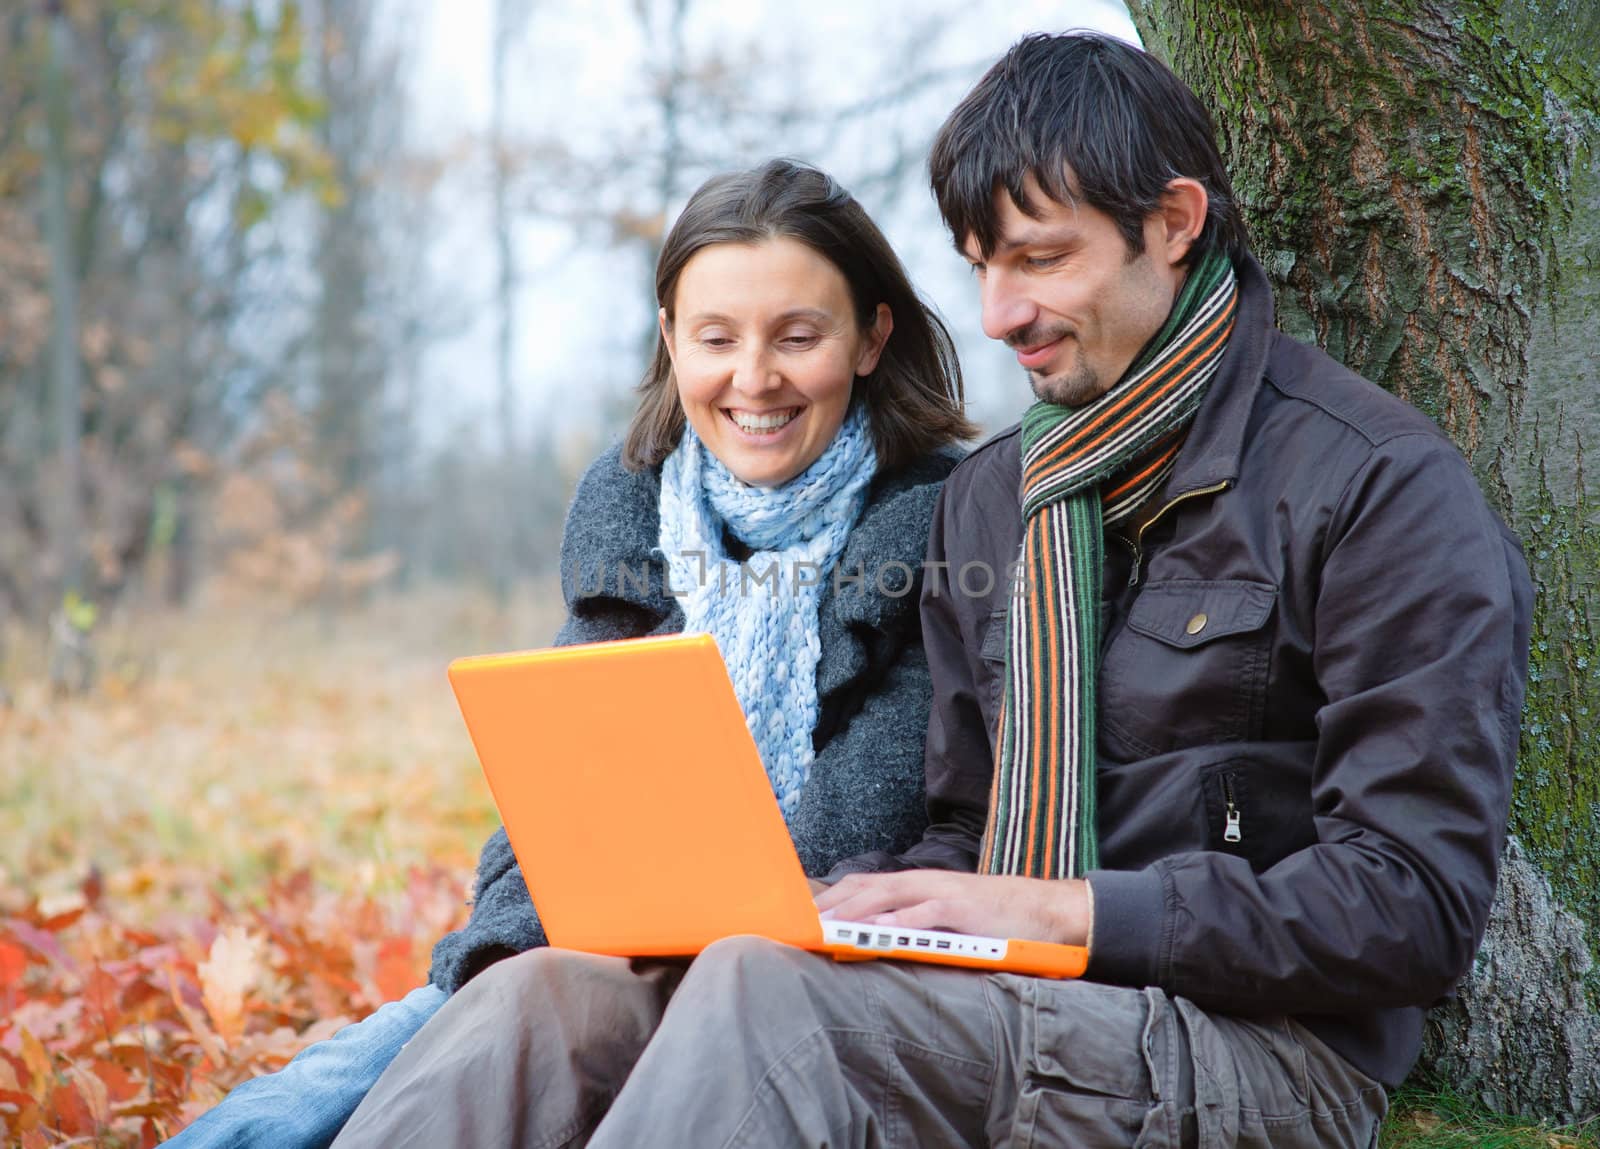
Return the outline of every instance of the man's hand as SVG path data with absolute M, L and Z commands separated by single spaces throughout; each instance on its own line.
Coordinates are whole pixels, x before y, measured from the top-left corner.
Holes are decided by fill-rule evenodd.
M 914 929 L 944 929 L 962 933 L 1080 945 L 1086 944 L 1092 922 L 1087 883 L 1081 879 L 1053 880 L 970 874 L 930 870 L 912 870 L 888 874 L 856 874 L 845 877 L 815 898 L 824 918 Z

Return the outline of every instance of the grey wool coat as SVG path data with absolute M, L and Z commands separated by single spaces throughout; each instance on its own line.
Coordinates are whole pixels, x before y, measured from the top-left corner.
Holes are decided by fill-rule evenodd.
M 960 456 L 952 451 L 928 456 L 874 479 L 858 524 L 849 536 L 835 576 L 824 580 L 819 609 L 821 655 L 817 670 L 819 720 L 813 737 L 816 754 L 789 829 L 806 873 L 822 876 L 841 860 L 871 851 L 902 852 L 919 839 L 926 823 L 922 756 L 932 690 L 921 637 L 918 604 L 924 555 L 936 496 Z M 659 536 L 660 468 L 632 473 L 622 467 L 620 449 L 611 449 L 583 475 L 566 519 L 561 558 L 562 587 L 568 615 L 554 642 L 556 646 L 680 632 L 684 624 L 682 610 L 667 590 L 665 564 L 654 552 Z M 433 951 L 430 981 L 451 994 L 491 963 L 547 942 L 503 827 L 485 843 L 479 862 L 469 923 L 441 940 Z

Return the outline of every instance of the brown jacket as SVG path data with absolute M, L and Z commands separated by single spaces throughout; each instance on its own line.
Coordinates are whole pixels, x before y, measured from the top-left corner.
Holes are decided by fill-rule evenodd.
M 1138 541 L 1107 538 L 1098 734 L 1101 870 L 1089 874 L 1096 910 L 1090 978 L 1163 989 L 1225 1014 L 1291 1014 L 1366 1073 L 1392 1086 L 1407 1073 L 1420 1047 L 1424 1007 L 1446 995 L 1471 962 L 1486 922 L 1504 836 L 1525 680 L 1532 594 L 1518 543 L 1488 507 L 1461 455 L 1421 413 L 1273 327 L 1271 292 L 1257 263 L 1245 260 L 1237 329 L 1164 493 L 1153 503 Z M 932 529 L 923 593 L 923 630 L 935 690 L 925 758 L 931 828 L 907 854 L 862 856 L 835 871 L 921 866 L 973 870 L 989 796 L 1004 650 L 1005 572 L 1020 551 L 1020 435 L 1012 429 L 979 448 L 947 480 Z

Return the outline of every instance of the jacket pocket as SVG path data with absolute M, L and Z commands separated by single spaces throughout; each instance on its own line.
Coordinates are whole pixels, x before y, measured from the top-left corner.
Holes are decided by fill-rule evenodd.
M 1304 770 L 1288 762 L 1265 763 L 1241 758 L 1228 760 L 1200 771 L 1200 781 L 1207 824 L 1207 849 L 1247 859 L 1254 871 L 1262 872 L 1291 854 L 1316 842 L 1317 837 L 1311 809 L 1309 759 Z
M 1108 646 L 1101 666 L 1099 711 L 1110 754 L 1125 761 L 1210 744 L 1252 740 L 1261 736 L 1277 588 L 1269 584 L 1237 580 L 1169 580 L 1147 584 L 1132 603 L 1124 626 Z

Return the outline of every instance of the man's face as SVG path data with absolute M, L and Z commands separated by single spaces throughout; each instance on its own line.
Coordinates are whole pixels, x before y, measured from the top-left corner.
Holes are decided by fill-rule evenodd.
M 984 332 L 1013 348 L 1038 399 L 1070 407 L 1083 405 L 1111 391 L 1144 345 L 1164 324 L 1184 277 L 1184 269 L 1174 260 L 1167 221 L 1157 212 L 1146 223 L 1146 251 L 1130 259 L 1126 243 L 1110 216 L 1085 204 L 1063 204 L 1049 198 L 1030 176 L 1025 186 L 1029 203 L 1043 209 L 1037 220 L 1022 212 L 1002 188 L 995 192 L 998 243 L 987 260 L 969 235 L 961 248 L 979 278 Z

